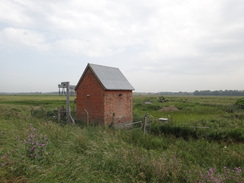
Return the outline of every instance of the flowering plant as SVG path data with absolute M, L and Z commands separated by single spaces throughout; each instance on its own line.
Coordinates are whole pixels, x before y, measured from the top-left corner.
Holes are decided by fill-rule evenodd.
M 0 167 L 7 168 L 11 170 L 12 172 L 16 172 L 18 174 L 23 174 L 23 172 L 27 170 L 25 169 L 30 169 L 30 167 L 39 167 L 32 164 L 38 162 L 43 162 L 48 155 L 49 154 L 46 149 L 47 147 L 48 141 L 47 137 L 42 135 L 38 134 L 35 128 L 30 124 L 28 129 L 26 131 L 26 135 L 24 139 L 22 139 L 18 136 L 16 137 L 17 141 L 17 145 L 15 149 L 11 152 L 6 152 L 0 159 Z
M 21 141 L 21 140 L 18 136 L 17 138 L 20 143 L 20 144 L 24 144 L 25 154 L 21 155 L 23 156 L 27 155 L 26 156 L 32 159 L 39 160 L 45 158 L 48 154 L 46 150 L 47 144 L 48 144 L 47 137 L 42 135 L 38 135 L 35 128 L 30 123 L 29 128 L 26 132 L 27 138 Z
M 211 168 L 204 172 L 200 172 L 200 175 L 197 182 L 206 183 L 220 183 L 231 182 L 240 183 L 244 181 L 242 174 L 242 169 L 240 168 L 235 167 L 234 169 L 230 169 L 226 167 L 225 166 L 221 172 L 223 173 L 218 173 L 218 172 L 215 168 Z

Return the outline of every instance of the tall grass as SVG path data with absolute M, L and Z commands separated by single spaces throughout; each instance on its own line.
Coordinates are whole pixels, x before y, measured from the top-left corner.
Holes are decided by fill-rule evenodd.
M 105 127 L 78 126 L 61 124 L 42 118 L 35 118 L 30 115 L 29 104 L 20 104 L 9 98 L 1 98 L 0 105 L 0 182 L 73 182 L 185 182 L 243 182 L 244 146 L 243 142 L 225 141 L 210 141 L 203 138 L 199 138 L 195 139 L 191 136 L 186 139 L 181 136 L 177 137 L 173 134 L 166 135 L 163 133 L 155 135 L 151 134 L 143 134 L 140 129 L 122 130 L 115 130 Z M 137 109 L 138 118 L 148 111 Z M 46 104 L 46 107 L 55 106 L 55 98 L 52 104 Z M 46 101 L 45 97 L 37 99 L 42 105 L 42 100 Z M 179 98 L 173 98 L 175 105 Z M 176 113 L 181 111 L 172 112 L 173 118 Z M 12 103 L 3 102 L 12 100 Z M 167 104 L 158 104 L 162 107 Z M 194 116 L 194 110 L 190 113 Z M 184 106 L 182 103 L 182 108 L 184 111 Z

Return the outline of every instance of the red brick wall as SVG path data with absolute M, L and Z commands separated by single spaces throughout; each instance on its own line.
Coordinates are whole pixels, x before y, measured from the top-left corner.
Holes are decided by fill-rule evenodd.
M 76 104 L 77 118 L 85 122 L 87 121 L 87 117 L 86 113 L 84 109 L 88 110 L 89 116 L 89 122 L 104 124 L 111 124 L 112 120 L 113 113 L 115 113 L 114 123 L 132 122 L 132 91 L 118 91 L 104 90 L 100 83 L 89 68 L 85 72 L 83 78 L 78 87 L 76 91 L 77 93 L 76 100 Z
M 118 123 L 131 122 L 133 121 L 132 112 L 132 91 L 111 91 L 107 90 L 109 91 L 105 91 L 105 102 L 104 100 L 105 108 L 105 115 L 104 113 L 105 119 L 105 124 L 109 124 L 113 121 L 112 120 L 113 113 L 115 113 L 115 117 L 114 120 L 115 124 Z
M 85 73 L 83 78 L 76 91 L 77 92 L 76 103 L 77 118 L 85 122 L 86 122 L 87 118 L 87 117 L 86 113 L 84 109 L 88 110 L 89 116 L 89 121 L 95 123 L 103 123 L 104 121 L 104 91 L 101 85 L 90 69 L 88 68 Z

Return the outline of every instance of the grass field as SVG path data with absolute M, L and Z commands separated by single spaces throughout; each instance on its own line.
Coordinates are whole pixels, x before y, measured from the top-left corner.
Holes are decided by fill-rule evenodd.
M 36 96 L 0 96 L 0 182 L 55 182 L 138 182 L 244 182 L 244 110 L 236 108 L 234 104 L 239 97 L 221 97 L 167 96 L 167 102 L 158 102 L 158 96 L 133 96 L 133 111 L 134 121 L 140 121 L 145 114 L 149 112 L 152 123 L 150 133 L 143 134 L 142 129 L 116 130 L 101 126 L 86 126 L 80 123 L 75 126 L 57 122 L 51 118 L 44 116 L 35 117 L 30 115 L 31 106 L 42 106 L 45 111 L 55 110 L 59 106 L 65 105 L 65 96 Z M 169 122 L 165 125 L 157 121 L 159 117 L 169 118 Z M 146 105 L 145 102 L 152 102 Z M 74 111 L 74 102 L 72 106 Z

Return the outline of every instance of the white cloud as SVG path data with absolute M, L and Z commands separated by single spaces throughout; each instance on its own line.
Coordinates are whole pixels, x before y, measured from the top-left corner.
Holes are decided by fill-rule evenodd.
M 117 49 L 112 50 L 112 48 L 107 45 L 105 47 L 106 43 L 102 43 L 101 40 L 94 39 L 92 40 L 86 40 L 68 39 L 63 39 L 65 40 L 60 40 L 55 43 L 58 49 L 66 51 L 72 53 L 77 54 L 84 55 L 88 57 L 101 57 L 108 56 L 115 53 L 116 51 L 118 52 L 120 51 L 119 49 L 115 50 Z
M 32 22 L 31 17 L 30 17 L 27 15 L 26 15 L 24 10 L 17 2 L 9 0 L 3 0 L 1 1 L 0 2 L 0 21 L 8 25 L 12 24 L 16 25 L 23 26 Z
M 47 55 L 46 64 L 49 60 L 47 56 L 59 55 L 60 63 L 68 63 L 63 57 L 74 59 L 94 58 L 94 62 L 122 67 L 135 83 L 142 83 L 141 89 L 144 85 L 144 81 L 148 77 L 153 81 L 149 84 L 153 91 L 159 90 L 160 81 L 165 82 L 165 86 L 174 90 L 181 88 L 196 88 L 200 81 L 208 85 L 210 79 L 223 85 L 221 79 L 226 80 L 225 75 L 230 75 L 234 78 L 238 78 L 244 67 L 243 63 L 244 55 L 243 51 L 244 47 L 244 2 L 240 0 L 154 0 L 137 0 L 133 1 L 127 0 L 96 0 L 92 1 L 78 0 L 55 0 L 43 1 L 21 0 L 1 0 L 0 5 L 0 48 L 11 48 L 12 52 L 31 52 L 34 56 L 36 51 Z M 18 60 L 16 56 L 0 53 L 0 57 L 3 61 L 7 55 L 9 59 Z M 182 85 L 182 80 L 189 81 L 187 85 Z M 173 87 L 178 84 L 178 87 Z
M 24 29 L 8 28 L 4 28 L 0 33 L 0 43 L 3 44 L 13 47 L 26 47 L 33 48 L 39 51 L 45 51 L 49 49 L 50 48 L 49 44 L 46 43 L 45 37 L 41 34 L 37 32 Z

